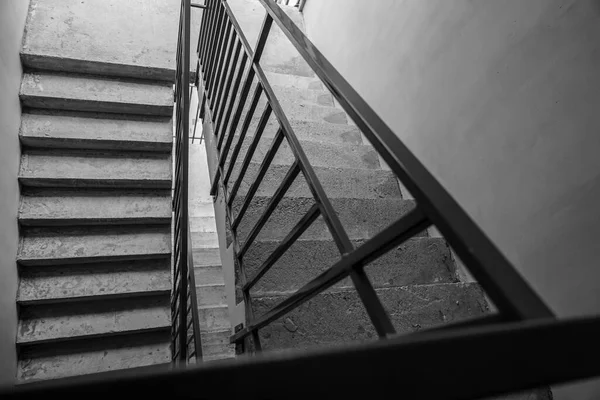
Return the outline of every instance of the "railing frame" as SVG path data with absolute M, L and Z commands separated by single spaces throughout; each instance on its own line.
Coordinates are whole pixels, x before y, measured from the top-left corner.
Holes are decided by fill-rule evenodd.
M 190 99 L 191 95 L 190 84 L 191 6 L 191 0 L 181 0 L 181 4 L 177 53 L 177 64 L 175 88 L 175 160 L 173 206 L 174 213 L 173 286 L 171 302 L 172 336 L 171 340 L 172 362 L 180 367 L 188 364 L 193 357 L 197 363 L 202 360 L 202 348 L 193 264 L 192 245 L 189 222 L 188 203 L 189 167 L 189 133 Z M 189 344 L 193 340 L 193 347 Z

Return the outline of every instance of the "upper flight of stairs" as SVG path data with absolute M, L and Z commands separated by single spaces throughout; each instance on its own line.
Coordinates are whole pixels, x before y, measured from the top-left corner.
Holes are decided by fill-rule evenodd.
M 42 70 L 45 59 L 24 57 L 25 70 L 20 91 L 23 112 L 20 135 L 22 153 L 19 177 L 21 192 L 19 215 L 21 234 L 18 255 L 20 282 L 18 291 L 19 321 L 17 340 L 19 359 L 17 380 L 22 383 L 170 362 L 171 218 L 173 89 L 171 81 L 152 81 L 123 77 L 79 74 L 80 70 L 59 72 Z M 89 64 L 85 72 L 94 72 L 94 64 Z

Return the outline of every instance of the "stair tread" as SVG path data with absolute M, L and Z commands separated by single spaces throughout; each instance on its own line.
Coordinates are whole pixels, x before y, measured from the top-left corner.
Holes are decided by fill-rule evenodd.
M 192 249 L 194 264 L 194 268 L 211 267 L 217 267 L 221 268 L 220 248 L 194 248 Z
M 75 187 L 87 185 L 101 187 L 105 186 L 110 187 L 120 186 L 125 187 L 171 188 L 171 155 L 155 153 L 134 153 L 128 152 L 114 153 L 86 152 L 74 150 L 68 151 L 49 151 L 29 150 L 22 155 L 19 176 L 19 180 L 26 185 L 41 186 L 64 186 Z
M 59 228 L 28 228 L 22 237 L 17 257 L 17 261 L 23 265 L 52 265 L 70 263 L 94 262 L 154 258 L 161 258 L 170 254 L 171 234 L 169 227 L 147 225 L 149 226 L 113 227 Z
M 104 337 L 68 342 L 43 344 L 21 351 L 20 358 L 18 363 L 17 380 L 21 382 L 31 382 L 124 369 L 169 363 L 171 358 L 169 332 L 153 332 L 128 335 L 121 337 Z
M 393 172 L 382 170 L 317 167 L 313 167 L 315 173 L 329 198 L 370 198 L 374 199 L 385 198 L 401 198 L 401 194 L 397 179 Z M 291 167 L 284 165 L 271 165 L 267 171 L 257 191 L 258 196 L 273 196 Z M 286 193 L 285 197 L 313 197 L 312 193 L 303 176 L 299 176 Z M 245 195 L 248 191 L 259 171 L 260 164 L 251 162 L 238 191 L 239 195 Z
M 20 141 L 27 146 L 47 148 L 67 148 L 128 150 L 139 151 L 157 151 L 170 152 L 173 140 L 171 117 L 153 117 L 149 116 L 137 117 L 125 115 L 63 111 L 65 112 L 38 110 L 34 113 L 30 111 L 22 115 L 20 134 Z
M 331 198 L 331 203 L 347 233 L 351 239 L 357 240 L 370 238 L 414 208 L 415 204 L 414 200 L 407 200 L 391 198 L 368 199 L 354 198 Z M 282 240 L 314 204 L 314 200 L 310 198 L 290 197 L 284 197 L 280 202 L 257 237 L 258 240 Z M 260 216 L 271 198 L 270 196 L 254 196 L 246 212 L 237 229 L 239 241 L 241 245 Z M 331 239 L 331 236 L 321 216 L 304 232 L 301 238 L 306 239 Z M 232 204 L 232 216 L 236 217 L 246 197 L 237 195 Z
M 110 78 L 87 75 L 80 75 L 44 72 L 25 73 L 21 84 L 20 95 L 22 103 L 27 107 L 87 111 L 158 115 L 171 116 L 173 111 L 173 91 L 172 86 L 169 82 L 157 81 L 142 81 L 120 78 Z
M 454 283 L 458 281 L 456 269 L 445 241 L 441 238 L 418 237 L 410 239 L 401 245 L 392 249 L 386 254 L 366 265 L 365 271 L 374 288 L 382 288 L 421 284 Z M 339 261 L 341 257 L 334 241 L 330 240 L 300 240 L 293 244 L 252 289 L 253 296 L 265 296 L 292 293 Z M 244 266 L 248 277 L 252 278 L 269 255 L 277 248 L 279 241 L 273 240 L 260 240 L 251 246 L 244 256 Z M 352 281 L 348 278 L 333 286 L 331 290 L 336 290 L 342 287 L 352 287 Z M 361 246 L 365 241 L 352 241 L 355 248 Z
M 111 335 L 170 328 L 170 318 L 169 295 L 165 295 L 155 298 L 140 298 L 133 301 L 113 300 L 98 302 L 72 303 L 28 306 L 21 309 L 17 338 L 17 344 L 30 344 L 44 342 L 70 340 L 102 335 Z
M 159 193 L 136 191 L 110 190 L 94 191 L 52 190 L 46 189 L 29 193 L 21 197 L 19 213 L 19 220 L 21 224 L 32 225 L 65 225 L 99 223 L 170 223 L 172 210 L 170 191 Z
M 169 294 L 171 289 L 171 267 L 169 258 L 162 259 L 75 265 L 42 266 L 22 268 L 20 272 L 20 281 L 17 297 L 17 301 L 22 304 L 28 304 L 85 300 L 91 298 L 100 298 L 147 295 L 152 294 Z
M 224 284 L 224 277 L 222 267 L 221 265 L 211 266 L 196 266 L 195 264 L 194 269 L 195 279 L 196 285 L 219 285 Z M 193 263 L 196 263 L 195 258 Z

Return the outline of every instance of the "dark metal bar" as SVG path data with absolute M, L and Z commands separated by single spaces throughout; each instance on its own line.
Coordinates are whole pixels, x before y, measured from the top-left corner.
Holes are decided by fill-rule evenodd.
M 238 93 L 239 86 L 245 65 L 245 59 L 238 67 L 238 61 L 241 50 L 241 43 L 238 41 L 232 65 L 232 70 L 226 85 L 225 94 L 222 99 L 216 118 L 215 128 L 216 136 L 220 138 L 222 134 L 220 131 L 221 123 L 227 102 L 232 105 L 228 108 L 228 112 L 225 121 L 224 129 L 226 129 L 228 120 L 231 113 L 231 109 Z M 240 77 L 235 82 L 233 90 L 230 89 L 233 82 L 234 76 Z M 238 68 L 238 73 L 236 74 L 236 68 Z
M 269 118 L 271 114 L 271 108 L 269 104 L 267 104 L 261 116 L 259 123 L 255 132 L 254 137 L 247 151 L 239 173 L 236 181 L 229 196 L 228 201 L 228 206 L 231 207 L 250 163 L 256 149 L 257 148 Z
M 377 334 L 381 339 L 396 333 L 395 329 L 387 312 L 378 297 L 378 296 L 363 268 L 356 268 L 351 274 L 350 276 L 368 315 L 375 328 Z
M 213 3 L 207 15 L 209 19 L 205 36 L 203 41 L 202 50 L 199 56 L 201 63 L 201 69 L 204 75 L 208 70 L 208 56 L 212 42 L 215 38 L 215 27 L 218 15 L 219 7 L 219 0 L 213 0 L 212 3 Z M 206 76 L 203 76 L 203 80 L 206 81 Z
M 270 216 L 286 193 L 289 188 L 293 183 L 300 172 L 300 169 L 296 161 L 290 168 L 280 185 L 269 202 L 265 210 L 252 229 L 245 242 L 238 252 L 237 257 L 241 259 L 255 239 Z
M 227 184 L 232 172 L 250 124 L 262 92 L 262 87 L 258 84 L 257 86 L 247 113 L 235 147 L 231 157 L 227 172 L 223 180 L 224 185 Z M 251 85 L 247 79 L 242 93 L 234 119 L 228 137 L 225 149 L 228 149 L 232 142 L 235 136 L 235 131 L 237 128 L 243 107 L 242 101 L 245 102 Z M 223 149 L 219 158 L 218 166 L 211 189 L 211 195 L 215 195 L 218 182 L 221 175 L 221 171 L 224 167 L 227 157 L 225 150 Z M 253 74 L 253 70 L 250 68 L 249 73 Z M 220 138 L 223 139 L 224 135 Z
M 244 287 L 243 290 L 250 290 L 258 281 L 279 259 L 320 215 L 320 207 L 315 203 L 309 210 L 279 244 L 275 250 L 269 256 L 261 266 L 254 277 L 249 280 Z M 257 328 L 252 329 L 256 330 Z
M 419 205 L 439 230 L 487 293 L 493 302 L 503 313 L 507 313 L 518 319 L 541 318 L 554 317 L 551 311 L 483 232 L 439 183 L 362 98 L 280 8 L 273 6 L 269 1 L 260 0 L 267 11 L 302 56 L 337 99 L 340 104 L 378 152 L 415 198 Z
M 243 204 L 232 224 L 232 229 L 235 231 L 244 216 L 246 211 L 255 195 L 272 161 L 275 157 L 284 138 L 283 134 L 279 128 L 278 132 L 273 140 L 271 145 L 260 166 L 257 176 L 245 196 Z
M 191 7 L 195 8 L 206 9 L 208 8 L 206 7 L 208 6 L 199 4 L 193 3 L 192 2 Z
M 231 63 L 231 68 L 227 77 L 227 81 L 224 84 L 224 90 L 220 90 L 217 99 L 217 105 L 215 115 L 215 119 L 217 122 L 215 125 L 215 134 L 218 138 L 219 134 L 219 131 L 217 123 L 222 119 L 222 115 L 226 105 L 227 101 L 230 96 L 230 91 L 233 80 L 237 67 L 239 57 L 241 50 L 241 45 L 237 39 L 233 40 L 238 43 L 235 46 L 235 51 L 233 59 Z M 232 99 L 235 93 L 231 93 Z M 233 35 L 236 35 L 235 31 L 233 31 Z M 229 60 L 227 62 L 229 65 Z
M 197 361 L 201 361 L 203 359 L 201 335 L 199 322 L 198 307 L 196 292 L 196 288 L 193 256 L 191 235 L 189 223 L 187 224 L 188 234 L 188 265 L 192 268 L 188 270 L 189 282 L 191 297 L 192 318 L 193 326 L 194 348 L 193 351 L 195 353 Z
M 356 269 L 361 268 L 428 227 L 430 223 L 420 209 L 416 208 L 386 228 L 352 252 L 344 257 L 330 268 L 324 272 L 283 301 L 253 323 L 232 336 L 230 343 L 234 343 L 242 339 L 252 331 L 263 327 L 274 321 L 338 282 L 349 276 Z
M 209 47 L 206 54 L 207 58 L 207 68 L 208 69 L 204 70 L 205 88 L 208 89 L 208 83 L 213 76 L 212 72 L 215 61 L 218 55 L 216 51 L 218 48 L 218 44 L 221 39 L 222 41 L 222 36 L 220 35 L 222 23 L 224 22 L 223 8 L 219 5 L 215 9 L 216 15 L 212 31 L 211 31 Z
M 200 69 L 200 65 L 201 63 L 200 56 L 202 52 L 201 49 L 205 43 L 206 31 L 207 33 L 210 17 L 208 14 L 210 14 L 213 6 L 213 0 L 205 0 L 206 7 L 206 11 L 203 11 L 200 30 L 199 32 L 196 53 L 198 57 L 197 71 L 199 75 Z
M 228 69 L 235 42 L 235 30 L 232 34 L 232 24 L 227 20 L 222 48 L 223 56 L 219 61 L 215 72 L 216 74 L 214 84 L 210 89 L 210 98 L 215 100 L 215 113 L 218 105 L 218 95 L 222 92 L 223 86 L 223 81 Z
M 218 74 L 218 69 L 225 56 L 225 46 L 228 38 L 225 33 L 227 25 L 229 26 L 226 14 L 223 12 L 221 6 L 220 11 L 220 19 L 216 35 L 218 36 L 214 50 L 209 54 L 213 54 L 214 56 L 209 65 L 209 72 L 206 83 L 207 96 L 210 101 L 209 103 L 211 111 L 214 110 L 215 100 L 212 95 L 213 87 L 216 82 Z

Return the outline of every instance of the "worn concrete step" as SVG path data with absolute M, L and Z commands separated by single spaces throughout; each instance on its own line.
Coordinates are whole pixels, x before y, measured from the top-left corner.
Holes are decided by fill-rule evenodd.
M 162 81 L 173 83 L 175 78 L 175 70 L 172 68 L 164 68 L 147 65 L 137 65 L 130 63 L 119 63 L 94 60 L 78 59 L 46 54 L 49 49 L 40 47 L 43 43 L 35 43 L 36 40 L 28 33 L 24 39 L 27 40 L 21 52 L 21 60 L 24 66 L 32 70 L 65 72 L 81 74 L 88 74 L 117 77 Z M 39 48 L 32 49 L 28 46 L 35 46 Z M 36 29 L 35 25 L 29 27 Z M 61 49 L 62 54 L 65 49 Z M 55 40 L 57 43 L 61 40 Z
M 356 291 L 343 290 L 342 291 L 322 293 L 284 317 L 261 329 L 260 334 L 263 349 L 272 350 L 309 347 L 314 346 L 334 346 L 350 342 L 376 340 L 377 336 Z M 377 289 L 377 294 L 388 313 L 398 333 L 407 333 L 444 324 L 481 316 L 489 312 L 483 293 L 478 284 L 472 283 L 449 283 L 447 284 L 421 285 Z M 285 298 L 285 295 L 271 297 L 254 298 L 253 306 L 256 317 L 262 315 Z
M 348 119 L 346 113 L 338 107 L 330 106 L 324 106 L 294 99 L 285 98 L 279 98 L 279 101 L 285 113 L 287 119 L 291 121 L 314 121 L 333 124 L 348 124 Z M 254 112 L 252 119 L 252 126 L 257 126 L 261 117 L 261 112 Z M 266 98 L 261 102 L 259 102 L 258 110 L 263 110 L 266 103 Z M 241 115 L 241 121 L 245 120 L 247 110 L 245 108 Z M 270 126 L 275 126 L 276 122 L 275 117 L 272 117 Z
M 458 282 L 455 265 L 451 257 L 450 251 L 443 238 L 418 237 L 409 240 L 371 263 L 365 269 L 374 287 L 383 288 L 416 285 Z M 310 281 L 340 260 L 341 256 L 333 240 L 299 240 L 283 255 L 252 289 L 253 294 L 263 296 L 291 293 Z M 260 241 L 252 245 L 244 257 L 244 266 L 249 278 L 254 277 L 264 261 L 280 244 L 276 241 Z M 353 287 L 349 278 L 334 286 L 334 288 Z M 363 241 L 353 241 L 355 247 L 362 245 Z
M 202 267 L 194 266 L 195 279 L 196 285 L 219 285 L 224 284 L 224 280 L 223 273 L 221 265 L 217 265 L 213 266 L 200 266 Z
M 414 208 L 414 202 L 410 200 L 392 199 L 357 199 L 331 198 L 331 202 L 341 222 L 350 238 L 355 240 L 368 239 Z M 282 240 L 313 205 L 314 201 L 310 198 L 284 197 L 279 204 L 257 237 L 257 240 Z M 238 228 L 238 237 L 242 244 L 272 197 L 266 196 L 255 196 L 247 210 Z M 304 233 L 300 238 L 304 240 L 328 240 L 332 238 L 322 218 L 320 216 Z M 237 196 L 232 205 L 233 216 L 236 216 L 244 200 L 244 196 Z
M 281 104 L 285 103 L 304 104 L 310 104 L 330 107 L 334 107 L 335 105 L 333 96 L 326 90 L 319 90 L 289 86 L 271 84 L 272 88 Z
M 199 307 L 200 306 L 226 305 L 225 283 L 213 284 L 201 284 L 196 281 L 196 291 L 198 303 Z
M 217 359 L 234 358 L 235 356 L 235 345 L 232 345 L 228 342 L 232 334 L 230 329 L 220 330 L 222 331 L 204 332 L 202 334 L 202 344 L 204 361 L 208 361 Z
M 111 78 L 88 75 L 79 75 L 42 72 L 24 74 L 21 85 L 20 96 L 23 106 L 38 108 L 111 113 L 172 116 L 173 111 L 173 89 L 171 83 L 162 81 L 146 81 L 121 78 Z
M 212 266 L 216 266 L 220 267 L 221 265 L 220 251 L 219 248 L 193 248 L 194 267 Z
M 154 295 L 169 295 L 171 288 L 171 267 L 169 258 L 116 262 L 92 264 L 22 267 L 20 271 L 20 279 L 17 297 L 17 302 L 24 305 L 63 302 L 85 301 L 91 299 L 121 298 Z
M 231 328 L 229 318 L 229 314 L 227 305 L 213 305 L 209 306 L 198 306 L 198 312 L 200 323 L 200 327 L 201 331 L 219 331 Z
M 313 168 L 320 167 L 328 168 L 347 169 L 380 170 L 381 167 L 377 153 L 372 146 L 358 145 L 351 145 L 329 144 L 310 141 L 300 141 L 301 146 Z M 288 144 L 284 141 L 280 147 L 271 164 L 272 165 L 278 165 L 289 166 L 296 160 Z M 257 164 L 261 164 L 269 150 L 271 146 L 271 139 L 261 138 L 253 156 L 252 161 Z M 241 168 L 242 162 L 251 143 L 253 137 L 247 137 L 242 146 L 239 156 L 239 160 L 234 166 L 232 173 L 232 178 L 236 179 Z M 229 160 L 226 165 L 229 166 Z
M 397 179 L 391 171 L 316 167 L 315 172 L 327 194 L 331 198 L 400 198 L 401 195 Z M 278 188 L 289 170 L 289 166 L 277 165 L 271 165 L 258 189 L 257 194 L 263 196 L 272 196 Z M 286 196 L 299 197 L 312 197 L 312 194 L 302 174 L 300 174 L 286 193 Z M 243 195 L 248 192 L 258 173 L 261 164 L 251 163 L 243 181 L 240 186 L 239 193 Z
M 19 176 L 19 181 L 26 186 L 57 187 L 106 187 L 149 188 L 154 189 L 163 188 L 170 189 L 172 184 L 171 179 L 171 154 L 124 152 L 117 153 L 95 152 L 76 150 L 62 150 L 42 151 L 38 149 L 32 149 L 22 154 Z
M 152 331 L 170 329 L 170 296 L 168 294 L 155 297 L 141 297 L 127 301 L 122 299 L 59 304 L 24 306 L 20 308 L 17 336 L 17 345 L 80 339 L 103 335 L 116 335 L 147 331 Z
M 144 225 L 146 226 L 126 227 L 121 226 L 115 227 L 48 228 L 30 228 L 23 231 L 16 260 L 22 265 L 55 265 L 92 262 L 117 261 L 160 258 L 170 255 L 171 249 L 171 234 L 169 226 L 161 225 Z
M 82 190 L 34 189 L 21 196 L 19 212 L 19 221 L 22 225 L 35 226 L 49 226 L 111 224 L 170 224 L 172 209 L 170 191 L 164 191 L 100 190 Z
M 194 249 L 199 248 L 219 248 L 218 238 L 218 234 L 215 232 L 191 232 L 192 246 Z
M 50 343 L 25 347 L 20 350 L 17 374 L 17 382 L 24 383 L 68 377 L 168 363 L 171 357 L 169 332 L 156 332 L 142 333 L 113 337 L 103 337 L 59 343 Z
M 318 77 L 314 76 L 308 77 L 303 76 L 280 73 L 269 71 L 265 73 L 267 77 L 268 81 L 271 85 L 289 87 L 301 89 L 306 89 L 324 91 L 327 89 L 325 87 Z
M 217 232 L 216 224 L 214 216 L 205 216 L 201 217 L 189 217 L 190 223 L 190 232 Z
M 32 147 L 51 148 L 70 148 L 94 150 L 122 150 L 171 152 L 173 137 L 173 126 L 171 118 L 167 117 L 140 116 L 98 113 L 74 112 L 51 110 L 32 110 L 22 115 L 20 134 L 20 140 L 22 144 Z

